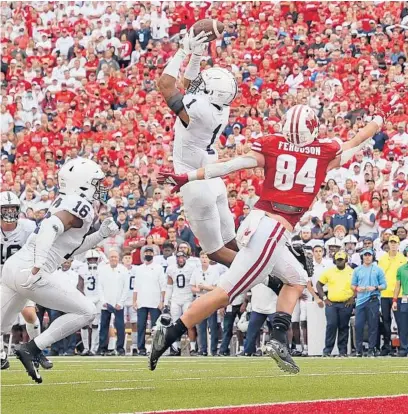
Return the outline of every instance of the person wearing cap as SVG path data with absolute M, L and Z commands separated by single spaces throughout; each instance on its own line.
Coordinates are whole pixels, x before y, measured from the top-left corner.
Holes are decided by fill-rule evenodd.
M 117 334 L 116 350 L 119 355 L 125 355 L 124 345 L 125 339 L 124 309 L 128 294 L 129 286 L 129 272 L 127 268 L 120 263 L 120 255 L 116 249 L 110 249 L 108 255 L 109 263 L 103 263 L 98 266 L 98 280 L 101 297 L 102 308 L 101 315 L 99 345 L 98 353 L 104 355 L 108 353 L 108 340 L 110 323 L 112 315 L 115 315 L 114 324 Z
M 137 309 L 137 316 L 138 324 L 137 328 L 138 340 L 137 346 L 139 355 L 144 356 L 146 355 L 145 339 L 148 315 L 150 315 L 151 324 L 151 328 L 153 328 L 163 308 L 167 282 L 163 267 L 159 264 L 154 263 L 154 248 L 151 246 L 146 246 L 144 250 L 143 264 L 137 266 L 136 275 L 134 283 L 133 304 L 134 309 Z
M 383 344 L 381 352 L 381 355 L 385 356 L 391 354 L 391 329 L 392 319 L 391 315 L 392 305 L 392 301 L 397 281 L 397 272 L 400 266 L 406 263 L 406 259 L 403 254 L 399 252 L 399 247 L 400 241 L 399 237 L 395 235 L 391 235 L 388 239 L 389 251 L 381 256 L 378 263 L 379 267 L 384 271 L 387 284 L 387 288 L 381 292 L 381 310 L 383 321 L 384 330 L 383 331 Z M 399 311 L 394 312 L 395 319 L 397 323 L 398 331 L 400 330 Z
M 318 294 L 325 304 L 325 312 L 327 324 L 326 326 L 325 347 L 323 351 L 323 356 L 330 356 L 335 345 L 336 337 L 340 356 L 347 356 L 347 348 L 349 333 L 349 323 L 352 313 L 355 297 L 354 293 L 351 287 L 352 275 L 352 270 L 347 264 L 347 255 L 344 251 L 340 251 L 335 254 L 334 259 L 335 267 L 332 267 L 323 272 L 318 281 L 316 287 Z M 322 289 L 327 284 L 327 295 Z
M 187 226 L 185 217 L 183 215 L 179 215 L 176 222 L 177 238 L 186 242 L 190 245 L 193 252 L 194 253 L 196 249 L 196 247 L 194 235 L 191 229 Z
M 408 262 L 398 268 L 396 280 L 397 280 L 394 291 L 392 308 L 394 312 L 398 312 L 400 321 L 399 332 L 400 348 L 398 354 L 399 357 L 406 357 L 408 354 Z M 406 259 L 408 258 L 408 246 L 404 249 L 403 253 Z
M 368 356 L 372 357 L 376 357 L 376 347 L 378 338 L 379 324 L 379 310 L 381 291 L 387 288 L 387 284 L 383 270 L 378 265 L 374 263 L 374 249 L 368 247 L 364 247 L 360 254 L 362 258 L 362 264 L 353 270 L 352 287 L 356 295 L 355 322 L 356 356 L 363 357 L 363 345 L 364 329 L 367 322 L 368 325 L 369 347 Z
M 330 227 L 333 229 L 337 228 L 335 227 L 339 225 L 345 226 L 344 227 L 349 234 L 352 234 L 354 231 L 354 220 L 352 215 L 346 212 L 346 206 L 342 200 L 338 203 L 337 209 L 338 207 L 338 212 L 331 217 Z
M 49 192 L 46 190 L 42 190 L 40 193 L 40 200 L 36 203 L 34 207 L 36 211 L 46 209 L 46 210 L 51 206 L 52 202 L 53 201 L 49 200 Z

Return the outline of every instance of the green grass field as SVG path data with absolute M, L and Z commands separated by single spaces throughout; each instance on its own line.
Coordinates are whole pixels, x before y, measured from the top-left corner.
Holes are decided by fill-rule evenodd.
M 408 358 L 340 359 L 303 358 L 298 360 L 302 372 L 295 376 L 283 374 L 269 358 L 212 358 L 208 357 L 194 358 L 185 357 L 175 358 L 162 358 L 155 373 L 148 370 L 146 358 L 136 357 L 61 357 L 53 358 L 54 368 L 50 371 L 41 370 L 44 382 L 40 385 L 34 384 L 25 373 L 20 363 L 12 357 L 10 370 L 2 371 L 2 412 L 17 414 L 80 414 L 123 413 L 182 408 L 189 408 L 322 399 L 403 394 L 408 391 Z

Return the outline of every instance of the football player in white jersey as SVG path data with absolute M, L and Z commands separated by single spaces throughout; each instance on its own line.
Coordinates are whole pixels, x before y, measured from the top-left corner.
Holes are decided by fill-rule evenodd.
M 176 264 L 168 267 L 166 272 L 167 276 L 167 286 L 164 305 L 168 307 L 170 302 L 170 313 L 173 319 L 178 318 L 189 308 L 193 300 L 193 295 L 190 283 L 191 277 L 196 267 L 194 264 L 186 262 L 188 258 L 185 252 L 179 251 L 176 255 Z M 190 347 L 190 355 L 196 355 L 196 332 L 189 329 Z M 176 341 L 172 346 L 170 351 L 170 355 L 175 356 L 181 355 L 180 341 Z
M 98 164 L 88 159 L 79 158 L 68 161 L 60 170 L 58 176 L 59 194 L 49 209 L 46 216 L 22 248 L 8 259 L 4 264 L 1 288 L 1 333 L 9 332 L 14 321 L 28 299 L 44 307 L 61 311 L 66 313 L 51 323 L 48 329 L 16 351 L 17 358 L 21 361 L 30 377 L 39 384 L 42 380 L 35 363 L 41 351 L 53 343 L 66 337 L 92 322 L 97 312 L 94 303 L 79 292 L 79 290 L 68 287 L 63 282 L 52 277 L 52 273 L 65 261 L 75 255 L 88 251 L 107 237 L 116 234 L 119 230 L 113 219 L 108 218 L 103 221 L 99 230 L 93 233 L 89 232 L 95 216 L 93 201 L 103 201 L 106 197 L 107 191 L 102 182 L 106 176 Z
M 1 212 L 0 216 L 1 238 L 0 265 L 1 275 L 3 265 L 8 258 L 19 250 L 25 243 L 31 233 L 35 230 L 36 226 L 34 222 L 26 219 L 18 219 L 20 211 L 21 205 L 19 198 L 13 193 L 9 191 L 0 192 L 0 200 Z M 26 323 L 26 329 L 30 339 L 33 339 L 41 333 L 40 322 L 36 314 L 35 303 L 27 300 L 25 308 L 21 312 Z M 6 369 L 10 366 L 3 348 L 3 338 L 1 338 L 1 370 Z M 49 369 L 53 366 L 52 362 L 47 359 L 42 352 L 37 360 L 44 369 Z
M 130 253 L 124 255 L 122 261 L 123 265 L 128 269 L 129 273 L 129 281 L 128 286 L 129 290 L 127 299 L 125 304 L 124 311 L 124 315 L 125 325 L 128 320 L 130 322 L 132 331 L 132 355 L 137 355 L 137 310 L 133 308 L 133 300 L 134 284 L 136 272 L 136 266 L 132 265 L 132 256 Z
M 100 255 L 98 251 L 94 249 L 90 249 L 85 256 L 86 264 L 78 269 L 79 276 L 78 285 L 79 290 L 95 304 L 97 313 L 93 321 L 88 325 L 81 328 L 81 337 L 84 349 L 80 356 L 92 356 L 96 354 L 99 344 L 99 329 L 101 314 L 101 298 L 98 280 L 98 274 L 97 270 L 100 259 Z M 91 328 L 91 345 L 89 342 L 89 328 Z
M 214 146 L 228 123 L 231 103 L 237 95 L 238 88 L 235 78 L 228 70 L 217 67 L 204 70 L 200 74 L 200 59 L 207 45 L 207 35 L 203 32 L 194 37 L 192 29 L 183 39 L 181 47 L 167 65 L 158 83 L 158 87 L 168 106 L 177 116 L 175 127 L 175 137 L 173 155 L 175 173 L 186 173 L 217 161 L 217 154 Z M 206 181 L 189 183 L 180 190 L 184 201 L 185 212 L 194 235 L 199 239 L 201 247 L 208 255 L 210 259 L 229 266 L 238 250 L 235 240 L 235 225 L 229 208 L 225 184 L 221 178 Z M 188 65 L 184 74 L 184 85 L 187 90 L 184 96 L 176 87 L 180 68 L 187 55 L 191 55 Z

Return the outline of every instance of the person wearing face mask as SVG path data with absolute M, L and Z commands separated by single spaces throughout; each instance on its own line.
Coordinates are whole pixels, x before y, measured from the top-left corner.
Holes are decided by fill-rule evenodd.
M 373 249 L 367 247 L 362 250 L 360 254 L 364 263 L 353 271 L 352 284 L 352 288 L 356 295 L 355 324 L 356 352 L 357 357 L 363 357 L 363 340 L 365 324 L 368 323 L 369 348 L 367 356 L 372 357 L 376 356 L 376 348 L 378 336 L 379 322 L 379 311 L 380 305 L 379 301 L 382 290 L 386 289 L 387 284 L 383 270 L 374 263 L 375 258 Z
M 322 274 L 319 279 L 316 286 L 318 294 L 325 304 L 325 311 L 327 323 L 326 328 L 325 347 L 322 353 L 324 357 L 330 356 L 335 344 L 336 336 L 337 336 L 338 347 L 340 356 L 347 356 L 347 348 L 349 332 L 349 323 L 352 313 L 355 297 L 354 293 L 351 286 L 352 276 L 352 270 L 347 264 L 347 252 L 340 251 L 335 254 L 334 259 L 335 267 L 331 267 Z M 322 289 L 327 284 L 327 295 Z
M 139 355 L 144 356 L 146 355 L 145 339 L 146 333 L 148 315 L 150 314 L 151 328 L 153 328 L 164 306 L 164 301 L 167 284 L 167 279 L 162 266 L 153 262 L 155 252 L 151 246 L 147 246 L 144 251 L 143 264 L 136 267 L 133 297 L 133 308 L 137 310 L 138 329 L 137 336 L 138 336 L 137 345 Z

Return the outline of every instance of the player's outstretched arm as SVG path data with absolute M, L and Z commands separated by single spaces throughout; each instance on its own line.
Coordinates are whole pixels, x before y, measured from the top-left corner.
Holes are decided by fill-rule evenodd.
M 372 137 L 378 130 L 382 126 L 383 122 L 383 118 L 380 116 L 375 116 L 373 120 L 360 130 L 352 140 L 348 141 L 342 145 L 342 152 L 329 164 L 328 169 L 329 170 L 333 169 L 345 164 L 352 159 L 357 152 L 365 145 L 367 140 L 371 139 Z
M 207 39 L 207 35 L 203 32 L 194 37 L 192 30 L 183 37 L 182 46 L 171 59 L 164 69 L 163 73 L 158 82 L 158 87 L 168 106 L 182 121 L 185 125 L 189 125 L 189 117 L 184 107 L 183 100 L 183 94 L 176 88 L 176 82 L 179 76 L 180 68 L 185 58 L 194 51 L 199 49 L 201 46 Z M 195 75 L 190 69 L 187 73 L 187 77 Z M 198 74 L 199 66 L 197 66 L 197 76 Z
M 179 175 L 171 173 L 162 173 L 156 178 L 160 184 L 167 183 L 174 185 L 172 193 L 177 192 L 184 185 L 191 181 L 209 179 L 218 177 L 222 177 L 236 171 L 258 167 L 264 167 L 265 160 L 263 154 L 253 151 L 251 151 L 246 154 L 228 161 L 209 164 L 204 167 L 187 173 Z

